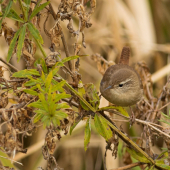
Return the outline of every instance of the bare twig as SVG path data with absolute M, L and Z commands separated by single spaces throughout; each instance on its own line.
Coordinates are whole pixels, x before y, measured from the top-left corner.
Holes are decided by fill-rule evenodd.
M 127 165 L 119 168 L 113 169 L 109 169 L 112 170 L 125 170 L 138 166 L 142 165 L 144 163 L 139 162 L 135 162 L 137 163 L 133 163 L 129 165 Z
M 0 57 L 0 61 L 1 61 L 6 64 L 6 65 L 12 69 L 16 72 L 20 71 L 15 67 L 9 63 L 8 63 Z
M 135 121 L 141 123 L 150 127 L 161 134 L 169 138 L 170 140 L 170 135 L 169 135 L 166 133 L 155 127 L 155 126 L 159 126 L 158 125 L 151 122 L 144 121 L 139 119 L 135 119 Z M 127 118 L 125 119 L 130 119 L 130 118 L 125 116 L 121 114 L 116 113 L 117 114 L 122 117 Z M 116 112 L 110 111 L 112 110 L 107 110 L 109 112 L 114 113 Z M 112 122 L 114 119 L 111 118 Z M 125 121 L 124 119 L 123 121 Z M 163 128 L 162 126 L 161 128 Z
M 64 48 L 66 55 L 66 57 L 69 57 L 70 56 L 67 44 L 63 33 L 62 31 L 61 36 L 61 37 Z M 73 70 L 72 63 L 71 61 L 68 61 L 68 64 L 71 71 Z
M 18 109 L 22 108 L 25 104 L 25 102 L 24 102 L 17 104 L 14 108 L 4 109 L 0 109 L 0 112 L 3 112 L 5 109 L 5 112 L 13 111 L 14 109 Z

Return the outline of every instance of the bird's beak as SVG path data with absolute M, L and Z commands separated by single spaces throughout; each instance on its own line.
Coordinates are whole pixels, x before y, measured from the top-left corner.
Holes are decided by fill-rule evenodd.
M 112 88 L 112 86 L 108 86 L 105 90 L 104 88 L 104 91 L 108 89 Z

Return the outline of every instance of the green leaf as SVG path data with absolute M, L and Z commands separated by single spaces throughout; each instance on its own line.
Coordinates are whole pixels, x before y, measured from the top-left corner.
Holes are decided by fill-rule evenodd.
M 106 140 L 107 141 L 112 138 L 112 132 L 110 128 L 105 120 L 100 114 L 99 116 L 96 112 L 94 119 L 94 124 L 96 128 L 96 129 L 100 135 L 104 137 Z
M 45 93 L 44 88 L 43 90 L 40 84 L 36 84 L 36 86 L 42 93 L 43 95 Z
M 50 2 L 49 0 L 48 2 L 44 3 L 41 5 L 40 6 L 36 5 L 36 6 L 32 13 L 31 14 L 30 18 L 28 19 L 30 20 L 39 12 L 47 6 Z
M 67 117 L 68 115 L 64 112 L 60 111 L 56 111 L 55 113 L 55 117 L 56 117 L 60 120 L 61 120 Z
M 41 44 L 38 40 L 34 38 L 37 44 L 40 49 L 40 50 L 42 53 L 44 58 L 46 58 L 47 55 L 44 50 Z
M 43 122 L 43 127 L 50 126 L 51 122 L 51 117 L 48 115 L 47 115 L 43 116 L 44 117 L 40 120 Z
M 37 84 L 34 80 L 31 80 L 27 81 L 25 84 L 24 82 L 24 86 L 29 87 L 27 86 L 32 86 Z
M 167 115 L 162 112 L 161 113 L 165 118 L 170 119 L 170 116 Z
M 83 85 L 82 81 L 80 80 L 78 84 L 78 92 L 82 98 L 83 96 L 84 98 L 84 96 L 86 93 L 84 88 Z M 90 109 L 84 104 L 85 103 L 80 100 L 80 105 L 81 105 L 83 109 L 88 110 Z
M 55 126 L 59 125 L 57 126 L 60 126 L 60 120 L 55 118 L 53 118 L 52 121 L 53 125 Z
M 56 93 L 50 94 L 50 90 L 48 96 L 49 112 L 49 114 L 54 115 L 56 110 L 57 105 L 55 101 L 55 98 L 57 94 Z M 50 85 L 50 87 L 51 87 L 51 86 Z
M 33 121 L 33 123 L 36 123 L 44 117 L 44 115 L 42 111 L 38 113 L 37 113 L 34 118 Z M 40 111 L 39 109 L 38 111 Z
M 24 20 L 20 17 L 18 15 L 15 10 L 11 9 L 10 10 L 10 11 L 7 16 L 7 17 L 11 19 L 19 22 L 24 23 Z
M 42 68 L 44 73 L 48 73 L 48 70 L 44 59 L 42 58 L 37 59 L 34 63 L 34 66 L 37 67 L 37 64 L 41 64 Z
M 86 84 L 84 86 L 86 93 L 86 99 L 87 97 L 90 103 L 93 107 L 94 108 L 97 110 L 99 106 L 100 102 L 100 100 L 98 94 L 98 93 L 95 86 L 93 85 L 95 84 L 90 83 Z
M 30 8 L 30 4 L 31 0 L 24 0 L 25 4 L 24 6 L 25 8 L 25 17 L 28 21 L 28 13 Z
M 24 44 L 25 35 L 26 31 L 26 25 L 25 23 L 21 29 L 21 31 L 19 37 L 17 48 L 17 56 L 18 60 L 16 61 L 19 61 L 22 53 L 22 49 Z
M 36 28 L 32 23 L 28 23 L 27 25 L 29 30 L 31 34 L 37 42 L 41 43 L 42 44 L 43 44 L 43 40 L 39 32 Z
M 40 100 L 41 100 L 42 104 L 42 105 L 47 112 L 49 112 L 49 108 L 48 110 L 49 107 L 46 101 L 45 96 L 41 93 L 38 95 Z
M 50 85 L 53 77 L 52 72 L 51 70 L 46 79 L 45 86 L 47 92 L 48 90 Z
M 16 72 L 12 75 L 12 77 L 23 78 L 27 78 L 29 76 L 35 75 L 36 76 L 40 76 L 39 72 L 35 69 L 28 69 L 30 70 L 24 69 L 26 70 L 23 70 Z
M 156 163 L 157 166 L 164 169 L 169 170 L 170 170 L 170 166 L 166 165 L 167 164 L 162 164 Z
M 164 120 L 157 120 L 163 122 L 169 125 L 170 125 L 170 122 L 168 122 Z
M 36 91 L 29 89 L 24 89 L 23 91 L 29 94 L 36 96 L 38 96 L 38 93 Z
M 2 23 L 3 19 L 7 16 L 10 11 L 11 7 L 13 3 L 13 1 L 11 0 L 8 2 L 8 4 L 5 9 L 5 11 L 2 18 L 1 17 L 0 24 L 0 29 L 1 31 Z
M 63 109 L 61 108 L 66 109 L 71 107 L 66 103 L 65 102 L 57 104 L 56 110 L 59 109 Z
M 72 132 L 79 122 L 81 121 L 82 117 L 78 117 L 75 121 L 70 128 L 70 134 L 71 136 Z
M 44 109 L 44 105 L 43 107 L 42 102 L 38 101 L 31 103 L 27 106 L 30 107 L 32 107 L 43 110 L 46 112 Z
M 66 98 L 70 98 L 72 96 L 70 94 L 62 93 L 58 94 L 57 94 L 54 102 L 57 102 L 62 99 Z
M 3 148 L 1 146 L 0 148 L 0 161 L 3 167 L 4 167 L 8 167 L 8 169 L 14 169 L 12 168 L 16 169 L 14 165 L 11 163 L 12 161 L 8 159 L 10 159 L 8 155 L 4 152 L 2 152 Z M 6 169 L 7 168 L 5 168 L 5 169 Z
M 66 82 L 67 81 L 62 81 L 53 86 L 52 91 L 53 92 L 57 91 L 61 92 L 65 92 L 64 91 L 63 87 Z
M 150 163 L 150 161 L 143 155 L 139 152 L 136 152 L 135 150 L 128 148 L 127 149 L 127 150 L 130 154 L 132 157 L 141 162 L 146 163 Z
M 89 117 L 86 123 L 85 129 L 84 142 L 84 147 L 85 151 L 86 151 L 90 141 L 91 133 L 91 117 Z
M 69 61 L 72 60 L 76 59 L 80 57 L 87 56 L 85 55 L 80 55 L 82 56 L 74 55 L 76 56 L 72 56 L 64 58 L 61 62 L 64 63 Z
M 65 84 L 77 97 L 88 107 L 91 111 L 96 112 L 96 111 L 84 98 L 74 89 L 66 82 Z M 63 80 L 64 80 L 58 73 L 57 76 L 61 78 Z
M 26 9 L 27 5 L 25 4 L 26 3 L 21 0 L 18 0 L 19 4 L 21 10 L 23 15 L 24 21 L 27 21 Z
M 15 34 L 10 44 L 7 57 L 7 62 L 11 61 L 10 60 L 15 47 L 16 42 L 22 27 L 15 33 Z
M 114 109 L 120 112 L 120 113 L 128 118 L 129 118 L 129 116 L 125 109 L 123 107 L 119 106 L 106 106 L 108 107 L 103 107 L 98 110 L 99 111 L 106 111 L 112 109 Z
M 53 76 L 57 73 L 60 67 L 55 67 L 57 68 L 52 69 L 52 72 Z

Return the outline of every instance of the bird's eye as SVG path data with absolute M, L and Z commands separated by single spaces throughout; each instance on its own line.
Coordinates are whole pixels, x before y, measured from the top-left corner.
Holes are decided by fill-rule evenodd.
M 123 87 L 123 84 L 119 84 L 119 87 Z

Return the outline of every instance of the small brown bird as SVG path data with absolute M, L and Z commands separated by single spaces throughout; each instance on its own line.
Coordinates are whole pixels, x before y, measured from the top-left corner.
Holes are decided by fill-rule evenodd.
M 130 106 L 136 104 L 142 98 L 143 94 L 143 86 L 140 78 L 138 74 L 133 68 L 129 66 L 130 48 L 128 47 L 124 47 L 122 51 L 120 59 L 119 64 L 110 66 L 106 71 L 100 84 L 100 91 L 103 97 L 109 101 L 110 102 L 118 106 Z

